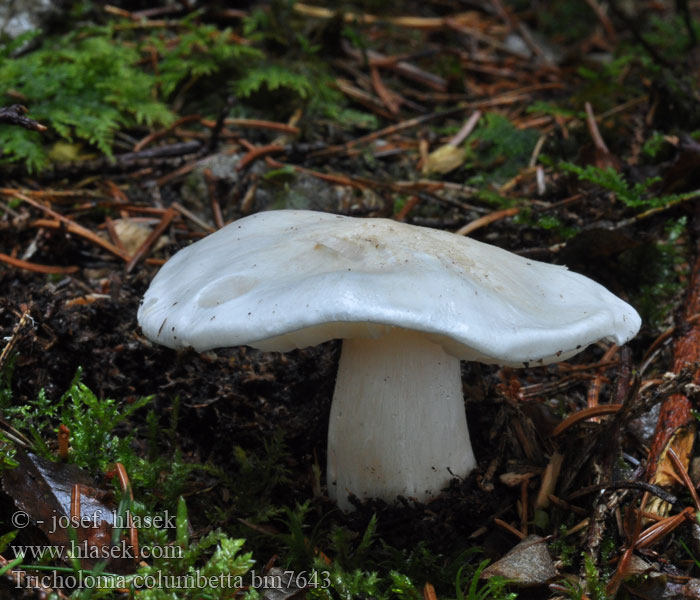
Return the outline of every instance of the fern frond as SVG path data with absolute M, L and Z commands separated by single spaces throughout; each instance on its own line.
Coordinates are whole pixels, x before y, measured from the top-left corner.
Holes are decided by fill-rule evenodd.
M 70 141 L 75 137 L 88 141 L 107 155 L 111 155 L 114 135 L 119 128 L 139 123 L 168 124 L 175 117 L 165 105 L 154 100 L 152 92 L 156 82 L 154 77 L 142 71 L 138 65 L 141 57 L 137 49 L 115 41 L 109 28 L 103 27 L 80 30 L 61 38 L 48 39 L 35 51 L 14 60 L 5 60 L 0 63 L 0 81 L 5 82 L 5 89 L 11 89 L 22 94 L 31 110 L 32 117 L 46 124 L 52 132 Z M 37 145 L 39 138 L 28 131 L 0 132 L 1 152 L 10 160 L 24 160 L 28 169 L 35 170 L 45 165 L 48 160 L 47 150 Z
M 158 78 L 163 94 L 167 98 L 181 82 L 188 78 L 197 78 L 215 73 L 225 65 L 242 60 L 260 59 L 264 56 L 262 52 L 252 47 L 235 42 L 230 29 L 219 30 L 214 26 L 185 23 L 189 30 L 174 39 L 162 35 L 149 37 L 146 44 L 154 47 L 162 58 L 159 64 L 159 73 Z
M 650 193 L 652 186 L 660 181 L 659 177 L 649 178 L 642 182 L 638 182 L 633 185 L 629 184 L 621 173 L 611 167 L 603 168 L 592 165 L 581 167 L 569 162 L 559 162 L 559 168 L 568 173 L 574 174 L 581 180 L 588 181 L 610 191 L 626 206 L 632 208 L 656 208 L 665 206 L 685 200 L 695 195 L 696 191 L 686 194 L 672 194 L 657 196 Z
M 281 88 L 286 88 L 296 93 L 299 97 L 304 99 L 311 95 L 314 88 L 311 79 L 306 75 L 298 72 L 294 72 L 284 66 L 273 64 L 262 64 L 250 69 L 233 85 L 237 94 L 242 97 L 248 97 L 265 87 L 271 91 Z

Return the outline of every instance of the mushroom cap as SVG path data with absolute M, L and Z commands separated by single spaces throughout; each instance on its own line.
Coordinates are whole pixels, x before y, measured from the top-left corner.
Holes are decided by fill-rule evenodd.
M 642 320 L 633 308 L 593 280 L 558 266 L 527 259 L 499 248 L 447 232 L 404 224 L 387 219 L 357 218 L 310 211 L 284 210 L 258 213 L 235 222 L 178 252 L 163 266 L 150 285 L 138 313 L 138 320 L 147 338 L 173 348 L 192 347 L 198 351 L 243 344 L 270 351 L 287 351 L 339 338 L 378 337 L 395 327 L 422 332 L 452 355 L 463 359 L 517 366 L 534 362 L 541 364 L 563 360 L 604 337 L 623 344 L 637 333 Z

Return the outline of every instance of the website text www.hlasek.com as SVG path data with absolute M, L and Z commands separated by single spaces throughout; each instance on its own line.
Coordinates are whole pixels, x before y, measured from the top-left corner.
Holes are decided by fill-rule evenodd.
M 15 557 L 23 556 L 25 561 L 33 561 L 51 559 L 55 560 L 74 559 L 82 560 L 86 559 L 90 560 L 145 559 L 178 559 L 183 558 L 184 552 L 182 547 L 178 545 L 157 545 L 153 546 L 143 545 L 138 548 L 138 556 L 134 547 L 124 540 L 114 544 L 94 545 L 83 539 L 82 543 L 70 541 L 69 545 L 18 545 L 12 546 L 12 551 Z

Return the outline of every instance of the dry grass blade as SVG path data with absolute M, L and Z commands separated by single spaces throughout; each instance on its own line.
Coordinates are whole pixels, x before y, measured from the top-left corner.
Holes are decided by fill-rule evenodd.
M 262 146 L 254 146 L 245 140 L 241 140 L 244 145 L 250 149 L 241 159 L 236 166 L 236 170 L 240 171 L 244 169 L 259 158 L 267 156 L 271 154 L 279 153 L 284 151 L 284 147 L 277 144 L 270 144 Z
M 128 262 L 126 266 L 126 273 L 130 272 L 141 259 L 169 225 L 178 212 L 173 207 L 167 209 L 158 225 L 151 233 L 134 255 Z
M 604 372 L 602 368 L 595 376 L 595 378 L 591 381 L 587 393 L 587 404 L 588 408 L 592 408 L 598 406 L 600 392 L 604 378 Z M 612 361 L 619 349 L 619 348 L 616 344 L 612 344 L 608 349 L 602 358 L 602 362 Z M 595 420 L 599 420 L 596 417 Z
M 15 192 L 14 197 L 21 200 L 42 211 L 65 225 L 69 233 L 74 233 L 100 246 L 126 261 L 129 261 L 129 256 L 113 244 L 97 235 L 83 226 L 36 201 L 25 194 Z M 55 226 L 45 223 L 41 226 Z
M 426 582 L 423 589 L 423 600 L 438 600 L 435 590 L 434 586 L 430 583 Z
M 80 267 L 74 266 L 56 266 L 40 264 L 35 263 L 15 258 L 3 253 L 0 253 L 0 261 L 4 262 L 14 267 L 38 273 L 49 274 L 71 274 L 78 271 Z
M 456 231 L 456 234 L 461 235 L 467 235 L 478 229 L 479 229 L 499 220 L 516 215 L 520 209 L 516 207 L 500 210 L 483 216 L 465 225 Z
M 398 26 L 419 29 L 435 30 L 445 27 L 448 21 L 468 24 L 474 20 L 475 13 L 460 13 L 447 17 L 425 18 L 412 16 L 380 17 L 373 14 L 346 12 L 341 15 L 345 22 L 350 23 L 372 24 L 382 21 Z M 335 17 L 336 11 L 323 7 L 315 6 L 295 1 L 293 8 L 297 13 L 317 18 L 329 19 Z
M 568 417 L 557 426 L 553 431 L 551 435 L 554 437 L 558 436 L 573 425 L 578 422 L 599 416 L 617 413 L 621 410 L 622 405 L 599 405 L 594 407 L 584 409 L 576 412 Z
M 691 495 L 693 499 L 694 504 L 697 511 L 700 511 L 700 499 L 693 483 L 689 475 L 687 468 L 672 448 L 669 447 L 668 454 L 678 474 Z
M 6 342 L 0 354 L 0 371 L 2 371 L 8 359 L 11 355 L 19 339 L 21 330 L 29 323 L 34 324 L 34 322 L 27 308 L 23 306 L 23 311 L 19 320 L 15 325 L 9 337 L 5 338 Z
M 395 115 L 399 113 L 399 103 L 396 94 L 389 90 L 383 82 L 380 75 L 379 70 L 376 66 L 372 66 L 370 69 L 373 88 L 388 110 L 391 113 Z
M 499 518 L 494 518 L 494 523 L 500 527 L 507 531 L 516 537 L 521 540 L 525 539 L 526 536 L 521 531 Z

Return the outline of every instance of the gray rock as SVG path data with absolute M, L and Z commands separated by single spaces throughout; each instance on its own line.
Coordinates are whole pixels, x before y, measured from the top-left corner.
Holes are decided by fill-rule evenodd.
M 503 557 L 482 571 L 481 577 L 485 579 L 496 576 L 501 576 L 511 581 L 514 585 L 523 586 L 531 586 L 544 584 L 557 575 L 554 565 L 543 538 L 536 535 L 529 535 Z
M 59 12 L 59 3 L 55 0 L 6 0 L 0 3 L 0 35 L 6 35 L 11 38 L 15 38 L 26 32 L 42 28 L 47 20 Z

